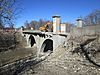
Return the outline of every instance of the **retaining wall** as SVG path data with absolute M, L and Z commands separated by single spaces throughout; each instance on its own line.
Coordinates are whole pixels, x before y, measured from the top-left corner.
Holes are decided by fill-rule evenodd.
M 95 35 L 100 34 L 100 25 L 93 25 L 95 26 L 91 25 L 93 26 L 80 27 L 72 27 L 70 31 L 70 33 L 73 37 L 86 35 Z

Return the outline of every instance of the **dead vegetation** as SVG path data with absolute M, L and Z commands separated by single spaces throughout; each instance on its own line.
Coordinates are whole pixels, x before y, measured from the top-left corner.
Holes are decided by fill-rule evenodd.
M 97 36 L 93 36 L 95 35 L 91 36 L 83 36 L 79 38 L 80 37 L 75 38 L 72 42 L 73 47 L 72 52 L 72 54 L 77 53 L 77 54 L 82 56 L 84 59 L 84 56 L 86 60 L 87 60 L 94 65 L 100 67 L 100 57 L 99 59 L 100 53 L 100 44 L 98 39 L 100 38 Z
M 15 32 L 11 33 L 13 32 L 0 32 L 0 52 L 10 49 L 15 48 L 16 45 L 16 41 Z
M 20 32 L 14 32 L 16 31 L 10 32 L 9 32 L 4 31 L 0 32 L 0 52 L 3 52 L 9 50 L 13 50 L 17 48 L 24 48 L 26 44 L 26 42 L 25 38 L 21 36 Z

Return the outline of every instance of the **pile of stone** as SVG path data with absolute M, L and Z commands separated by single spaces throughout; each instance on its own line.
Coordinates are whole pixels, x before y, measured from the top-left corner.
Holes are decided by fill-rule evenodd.
M 98 40 L 99 38 L 96 36 L 81 36 L 83 37 L 78 38 L 80 37 L 77 37 L 72 40 L 70 40 L 72 43 L 72 52 L 73 54 L 76 53 L 82 56 L 83 57 L 84 57 L 91 63 L 97 66 L 100 66 L 100 58 L 99 60 L 100 52 L 100 44 Z

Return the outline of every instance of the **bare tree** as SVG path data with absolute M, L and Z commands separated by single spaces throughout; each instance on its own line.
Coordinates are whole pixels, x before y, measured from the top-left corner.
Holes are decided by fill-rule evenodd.
M 39 22 L 39 27 L 45 25 L 47 21 L 46 21 L 42 19 L 40 19 Z
M 15 17 L 15 15 L 19 12 L 16 12 L 17 8 L 16 5 L 17 1 L 16 3 L 17 0 L 0 0 L 0 26 L 4 26 L 3 27 L 6 25 L 10 25 L 12 28 L 12 25 L 15 25 L 13 23 L 15 22 L 13 21 Z
M 33 20 L 32 20 L 29 24 L 27 20 L 24 24 L 24 25 L 27 29 L 31 29 L 29 28 L 32 27 L 37 30 L 40 28 L 38 27 L 44 26 L 47 22 L 51 22 L 52 21 L 48 21 L 46 20 L 40 19 L 39 21 Z
M 35 28 L 33 29 L 38 29 L 39 27 L 39 22 L 34 20 L 29 23 L 31 27 Z
M 92 12 L 84 18 L 84 21 L 86 25 L 93 25 L 100 24 L 100 10 L 96 10 Z
M 24 26 L 27 28 L 25 29 L 30 29 L 30 25 L 26 19 L 26 23 L 25 21 Z

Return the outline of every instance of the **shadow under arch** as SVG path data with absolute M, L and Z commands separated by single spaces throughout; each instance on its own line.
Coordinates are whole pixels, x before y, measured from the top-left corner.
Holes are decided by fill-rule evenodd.
M 36 44 L 35 38 L 31 35 L 30 35 L 29 39 L 29 43 L 31 47 L 35 45 L 33 44 Z
M 53 40 L 49 39 L 46 39 L 43 43 L 41 47 L 41 51 L 44 52 L 53 51 Z

